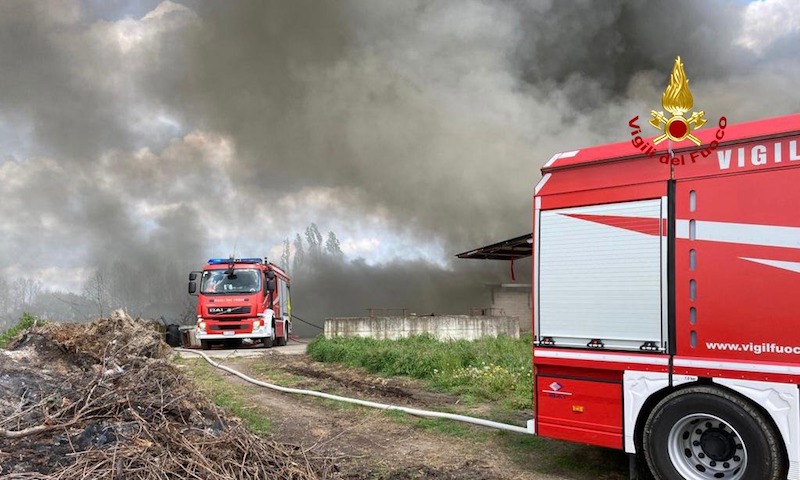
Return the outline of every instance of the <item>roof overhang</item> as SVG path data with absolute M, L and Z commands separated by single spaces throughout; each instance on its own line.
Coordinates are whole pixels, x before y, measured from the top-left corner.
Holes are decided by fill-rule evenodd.
M 532 233 L 524 235 L 490 245 L 485 246 L 455 255 L 459 258 L 468 259 L 514 260 L 527 257 L 532 255 Z

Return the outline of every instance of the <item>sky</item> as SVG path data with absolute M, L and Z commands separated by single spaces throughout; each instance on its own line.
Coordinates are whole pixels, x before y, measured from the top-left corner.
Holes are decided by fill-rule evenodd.
M 725 114 L 730 124 L 800 111 L 800 53 L 800 2 L 792 0 L 734 1 L 615 1 L 495 0 L 243 1 L 3 0 L 0 7 L 0 270 L 9 277 L 35 277 L 48 288 L 77 291 L 94 267 L 118 260 L 196 270 L 208 257 L 230 255 L 280 257 L 282 242 L 314 223 L 338 236 L 347 262 L 364 279 L 347 299 L 364 308 L 391 300 L 370 295 L 385 284 L 430 281 L 431 296 L 451 282 L 472 291 L 485 283 L 509 280 L 496 264 L 455 259 L 454 254 L 531 231 L 531 196 L 543 163 L 557 152 L 628 139 L 627 120 L 657 108 L 676 56 L 681 55 L 696 104 L 711 120 Z

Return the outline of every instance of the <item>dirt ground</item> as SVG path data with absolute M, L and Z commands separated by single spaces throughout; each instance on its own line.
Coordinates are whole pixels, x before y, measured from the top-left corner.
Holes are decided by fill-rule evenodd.
M 166 478 L 403 480 L 420 479 L 526 479 L 619 480 L 626 478 L 626 457 L 620 452 L 560 442 L 437 419 L 426 419 L 305 396 L 287 394 L 251 385 L 200 360 L 169 361 L 172 352 L 151 323 L 116 312 L 111 317 L 86 324 L 47 324 L 22 333 L 0 355 L 0 477 L 51 480 L 98 478 L 144 480 Z M 264 381 L 384 403 L 474 416 L 523 425 L 532 412 L 507 412 L 495 405 L 469 403 L 453 395 L 428 390 L 421 382 L 404 379 L 386 379 L 354 369 L 314 362 L 303 354 L 289 355 L 277 348 L 250 357 L 216 359 L 234 368 Z M 223 410 L 212 404 L 210 396 L 231 411 Z
M 593 480 L 619 480 L 627 478 L 627 460 L 623 452 L 572 444 L 442 420 L 424 420 L 398 413 L 347 405 L 334 401 L 283 393 L 249 384 L 234 376 L 214 368 L 214 375 L 248 392 L 249 407 L 256 408 L 272 420 L 271 438 L 278 442 L 298 445 L 318 455 L 333 458 L 343 478 L 360 479 L 387 479 L 542 480 L 546 479 Z M 427 390 L 421 383 L 411 380 L 382 378 L 357 370 L 312 361 L 306 355 L 283 355 L 267 352 L 261 357 L 231 358 L 221 362 L 259 380 L 390 404 L 457 413 L 485 418 L 491 415 L 492 405 L 463 406 L 457 397 Z M 523 427 L 532 412 L 518 412 L 514 423 Z

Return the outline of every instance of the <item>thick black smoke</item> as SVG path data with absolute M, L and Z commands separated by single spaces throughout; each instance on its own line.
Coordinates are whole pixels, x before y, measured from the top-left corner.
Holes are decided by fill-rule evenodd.
M 375 315 L 393 315 L 402 310 L 419 315 L 469 314 L 472 309 L 488 307 L 491 301 L 487 284 L 501 282 L 511 283 L 509 266 L 496 262 L 486 266 L 477 261 L 462 265 L 454 272 L 423 261 L 394 262 L 371 266 L 362 261 L 342 262 L 329 257 L 322 257 L 293 274 L 292 293 L 293 313 L 301 318 L 293 323 L 295 332 L 302 336 L 313 336 L 321 332 L 308 324 L 323 327 L 325 318 L 341 316 L 368 316 L 368 309 L 375 309 Z M 526 262 L 521 262 L 514 268 L 519 277 L 526 281 L 531 272 Z
M 120 264 L 139 284 L 158 284 L 174 298 L 185 283 L 147 276 L 169 265 L 185 274 L 211 256 L 264 255 L 313 221 L 345 240 L 378 235 L 385 248 L 418 248 L 420 256 L 399 255 L 325 267 L 331 273 L 305 285 L 320 313 L 362 313 L 368 307 L 394 306 L 436 311 L 467 308 L 485 283 L 508 281 L 505 265 L 453 260 L 452 254 L 530 231 L 532 190 L 539 177 L 539 167 L 555 152 L 626 139 L 628 119 L 657 107 L 676 54 L 682 56 L 698 108 L 736 122 L 799 111 L 800 97 L 793 83 L 800 73 L 796 3 L 774 0 L 743 5 L 720 1 L 422 1 L 341 1 L 127 2 L 10 0 L 0 3 L 0 159 L 0 271 L 11 277 L 32 277 L 66 290 L 98 269 Z M 370 253 L 356 250 L 349 259 Z

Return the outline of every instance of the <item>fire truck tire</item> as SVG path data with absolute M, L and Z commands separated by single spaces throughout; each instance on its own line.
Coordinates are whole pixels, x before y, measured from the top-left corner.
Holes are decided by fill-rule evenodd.
M 276 341 L 276 338 L 275 333 L 276 329 L 274 320 L 273 319 L 272 328 L 272 332 L 270 337 L 268 338 L 264 338 L 263 340 L 263 344 L 265 348 L 271 348 L 275 345 Z
M 696 386 L 674 392 L 659 402 L 649 416 L 644 426 L 642 438 L 643 449 L 647 463 L 657 480 L 710 480 L 717 479 L 740 480 L 774 480 L 787 478 L 788 463 L 784 447 L 774 425 L 761 411 L 748 401 L 726 390 L 710 386 Z
M 277 338 L 277 346 L 285 346 L 287 343 L 287 339 L 288 335 L 284 330 L 284 336 L 280 337 Z

